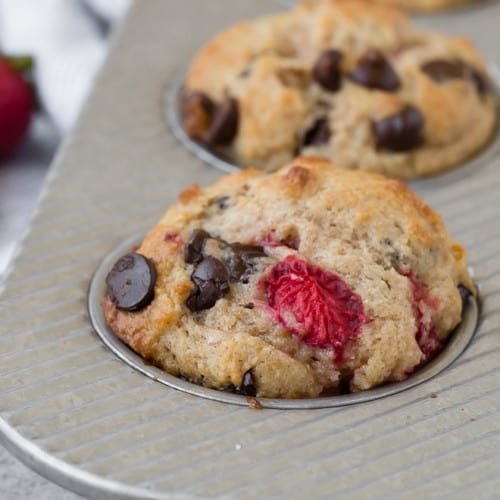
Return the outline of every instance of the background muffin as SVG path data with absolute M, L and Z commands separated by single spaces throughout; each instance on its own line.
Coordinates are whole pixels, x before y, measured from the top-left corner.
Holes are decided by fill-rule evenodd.
M 418 11 L 432 11 L 449 8 L 459 7 L 471 3 L 477 3 L 479 0 L 374 0 L 379 3 L 389 5 L 396 5 L 408 9 Z
M 437 173 L 456 165 L 486 145 L 492 134 L 496 120 L 496 102 L 492 84 L 483 61 L 468 40 L 416 31 L 399 10 L 360 0 L 318 0 L 317 2 L 301 4 L 291 11 L 250 22 L 241 23 L 214 37 L 196 56 L 187 75 L 182 110 L 184 128 L 189 137 L 219 152 L 238 164 L 271 171 L 289 161 L 296 155 L 322 155 L 346 167 L 380 172 L 395 177 L 410 179 Z

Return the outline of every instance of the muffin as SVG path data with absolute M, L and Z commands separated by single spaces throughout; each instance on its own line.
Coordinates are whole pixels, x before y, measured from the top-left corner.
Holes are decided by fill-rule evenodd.
M 389 5 L 396 5 L 409 10 L 418 11 L 434 11 L 443 9 L 459 7 L 471 3 L 477 3 L 477 0 L 374 0 L 379 3 Z
M 464 299 L 475 290 L 466 268 L 465 250 L 450 238 L 439 215 L 429 208 L 399 180 L 390 180 L 380 175 L 341 168 L 322 158 L 301 157 L 271 175 L 250 168 L 220 179 L 215 185 L 202 189 L 195 184 L 183 192 L 135 251 L 121 257 L 107 275 L 107 293 L 101 302 L 107 322 L 116 335 L 144 358 L 170 373 L 208 387 L 261 397 L 302 398 L 364 390 L 389 382 L 403 380 L 440 352 L 452 330 L 461 322 Z
M 183 128 L 187 136 L 236 164 L 272 172 L 298 155 L 323 156 L 347 168 L 378 172 L 397 178 L 412 179 L 439 173 L 459 164 L 485 146 L 492 136 L 496 122 L 496 99 L 493 85 L 484 63 L 469 40 L 421 32 L 415 29 L 401 11 L 372 1 L 352 0 L 319 0 L 300 4 L 291 11 L 249 22 L 240 23 L 218 35 L 204 46 L 194 58 L 186 77 L 180 107 Z

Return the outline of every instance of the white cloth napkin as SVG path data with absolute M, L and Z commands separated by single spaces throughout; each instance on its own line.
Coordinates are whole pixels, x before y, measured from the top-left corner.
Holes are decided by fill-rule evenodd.
M 35 57 L 36 65 L 34 74 L 38 92 L 43 105 L 62 134 L 72 127 L 87 96 L 94 78 L 106 54 L 108 44 L 109 30 L 103 30 L 100 20 L 112 27 L 122 19 L 132 0 L 0 0 L 0 48 L 7 53 L 28 53 Z

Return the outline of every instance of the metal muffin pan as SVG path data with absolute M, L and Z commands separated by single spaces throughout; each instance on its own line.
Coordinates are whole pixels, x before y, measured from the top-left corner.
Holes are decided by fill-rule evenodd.
M 366 403 L 311 410 L 256 410 L 195 396 L 154 381 L 119 359 L 106 347 L 91 325 L 87 307 L 89 281 L 104 256 L 133 235 L 146 234 L 181 190 L 194 182 L 207 186 L 221 176 L 182 147 L 165 123 L 163 108 L 165 89 L 188 64 L 196 50 L 215 33 L 241 19 L 265 15 L 281 8 L 270 0 L 247 2 L 218 0 L 216 5 L 198 0 L 151 0 L 135 3 L 79 121 L 53 165 L 33 221 L 5 281 L 0 300 L 0 441 L 28 465 L 63 486 L 90 498 L 255 498 L 259 497 L 370 498 L 427 498 L 437 495 L 456 498 L 497 498 L 499 486 L 500 408 L 500 230 L 499 221 L 500 158 L 496 155 L 476 169 L 464 168 L 411 185 L 426 202 L 441 213 L 452 236 L 466 247 L 481 297 L 478 329 L 466 350 L 440 374 L 407 390 Z M 465 33 L 472 37 L 488 60 L 500 64 L 497 39 L 500 2 L 489 2 L 477 7 L 418 18 L 419 24 L 451 33 Z
M 109 349 L 119 358 L 143 374 L 169 387 L 197 396 L 212 400 L 244 406 L 249 406 L 245 396 L 220 391 L 200 386 L 171 375 L 145 361 L 125 344 L 118 339 L 106 322 L 100 303 L 106 292 L 105 278 L 118 259 L 140 243 L 139 239 L 135 238 L 121 243 L 103 259 L 91 280 L 88 296 L 88 305 L 89 317 L 96 332 Z M 426 381 L 438 374 L 457 359 L 471 341 L 475 332 L 479 316 L 477 299 L 470 297 L 463 315 L 463 321 L 452 334 L 443 352 L 433 360 L 404 381 L 390 384 L 367 391 L 344 395 L 304 399 L 288 399 L 258 398 L 264 408 L 281 409 L 308 409 L 337 407 L 367 402 L 406 390 Z

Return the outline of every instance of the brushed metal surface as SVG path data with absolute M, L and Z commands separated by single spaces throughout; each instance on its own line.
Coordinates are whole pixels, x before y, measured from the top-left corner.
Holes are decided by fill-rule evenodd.
M 0 439 L 27 464 L 66 487 L 91 498 L 273 497 L 427 498 L 432 496 L 494 498 L 499 489 L 500 405 L 500 231 L 500 159 L 496 156 L 474 170 L 466 168 L 411 185 L 429 204 L 441 212 L 453 236 L 466 246 L 482 299 L 479 326 L 473 341 L 458 360 L 427 382 L 391 396 L 357 405 L 309 410 L 254 410 L 196 397 L 159 384 L 126 365 L 104 346 L 90 325 L 86 305 L 89 282 L 102 257 L 126 239 L 146 232 L 158 219 L 180 190 L 195 181 L 204 186 L 221 176 L 179 145 L 164 121 L 164 92 L 204 40 L 232 22 L 276 9 L 271 1 L 147 0 L 135 4 L 79 122 L 53 166 L 30 231 L 8 275 L 0 302 Z M 451 32 L 464 32 L 475 40 L 489 60 L 499 64 L 498 32 L 499 2 L 488 2 L 476 7 L 432 17 L 418 17 L 418 23 Z

